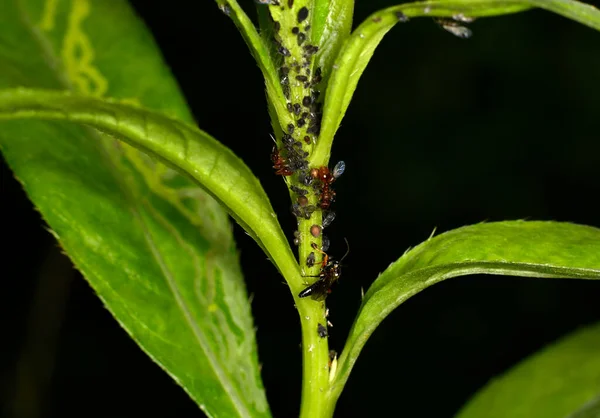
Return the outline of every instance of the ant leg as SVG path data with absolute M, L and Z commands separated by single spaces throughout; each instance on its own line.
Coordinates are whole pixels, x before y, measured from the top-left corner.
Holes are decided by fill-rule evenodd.
M 311 242 L 311 247 L 315 250 L 323 254 L 324 255 L 323 259 L 321 263 L 323 268 L 327 265 L 329 258 L 328 254 L 318 248 L 317 244 L 313 242 L 312 244 Z

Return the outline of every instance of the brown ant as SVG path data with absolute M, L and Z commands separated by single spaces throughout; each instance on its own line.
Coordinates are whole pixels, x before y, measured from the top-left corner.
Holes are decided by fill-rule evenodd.
M 348 248 L 346 253 L 340 261 L 330 259 L 330 257 L 323 251 L 319 249 L 316 243 L 310 243 L 313 249 L 323 254 L 323 259 L 321 263 L 321 268 L 319 276 L 310 276 L 313 277 L 320 277 L 317 281 L 300 292 L 298 297 L 302 298 L 310 296 L 314 300 L 324 300 L 331 292 L 331 288 L 336 281 L 341 277 L 341 263 L 349 253 L 349 248 L 347 240 L 346 241 Z
M 334 181 L 342 175 L 345 170 L 345 163 L 342 160 L 335 165 L 332 173 L 326 165 L 319 168 L 314 168 L 310 171 L 310 175 L 315 179 L 319 180 L 322 186 L 318 205 L 320 208 L 325 210 L 329 209 L 331 204 L 335 199 L 336 194 L 331 185 Z
M 287 164 L 285 159 L 280 155 L 280 150 L 274 147 L 271 155 L 271 159 L 273 163 L 273 167 L 276 171 L 275 172 L 276 175 L 289 176 L 293 174 L 293 172 Z

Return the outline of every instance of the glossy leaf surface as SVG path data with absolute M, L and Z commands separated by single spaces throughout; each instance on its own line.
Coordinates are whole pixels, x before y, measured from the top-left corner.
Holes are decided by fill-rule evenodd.
M 600 279 L 600 229 L 576 224 L 553 222 L 508 221 L 504 222 L 478 224 L 457 229 L 432 238 L 407 252 L 380 275 L 366 293 L 343 352 L 339 360 L 337 373 L 332 383 L 332 400 L 336 399 L 366 341 L 385 317 L 407 299 L 428 287 L 448 278 L 474 274 L 488 274 L 533 277 Z
M 600 323 L 574 332 L 527 358 L 504 374 L 493 379 L 470 400 L 457 415 L 457 418 L 473 418 L 477 417 L 496 418 L 504 417 L 525 418 L 591 418 L 599 416 L 600 372 Z
M 354 4 L 355 0 L 313 0 L 312 40 L 313 44 L 318 45 L 319 49 L 316 58 L 317 61 L 316 66 L 322 69 L 324 84 L 325 86 L 331 73 L 334 60 L 342 46 L 350 34 L 352 27 Z
M 228 216 L 221 206 L 192 180 L 139 151 L 98 131 L 71 123 L 28 121 L 0 121 L 0 148 L 11 168 L 63 247 L 114 316 L 145 352 L 179 383 L 209 416 L 270 416 L 259 374 L 253 323 Z M 104 116 L 126 130 L 127 122 L 102 101 L 102 96 L 117 96 L 122 102 L 142 104 L 192 123 L 192 119 L 179 90 L 146 29 L 124 0 L 24 1 L 0 0 L 0 89 L 19 86 L 67 89 L 87 95 L 98 107 L 98 121 Z M 58 104 L 67 94 L 53 92 L 43 99 L 61 113 L 59 120 L 70 119 L 68 107 Z M 212 149 L 214 181 L 229 160 L 241 165 L 226 149 L 224 158 L 214 156 L 220 149 Z M 141 130 L 152 137 L 153 119 L 133 106 Z M 220 145 L 190 126 L 201 141 Z M 26 118 L 35 119 L 44 106 L 38 104 Z M 18 105 L 14 102 L 4 111 L 16 112 Z M 164 135 L 161 140 L 166 146 L 174 142 Z M 251 174 L 247 180 L 262 191 Z M 15 90 L 1 96 L 16 99 Z M 86 110 L 83 102 L 78 103 L 80 113 Z M 243 165 L 229 176 L 246 170 Z M 21 93 L 34 101 L 36 95 Z

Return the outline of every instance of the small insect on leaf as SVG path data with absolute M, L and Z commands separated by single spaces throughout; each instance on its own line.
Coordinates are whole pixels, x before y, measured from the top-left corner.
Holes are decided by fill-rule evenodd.
M 475 18 L 467 16 L 466 17 L 463 13 L 459 13 L 452 16 L 452 19 L 458 22 L 469 23 L 475 21 Z
M 469 39 L 472 35 L 472 31 L 455 20 L 446 18 L 437 18 L 433 20 L 435 20 L 438 25 L 448 32 L 458 37 L 464 39 Z
M 331 225 L 331 223 L 335 220 L 336 214 L 334 211 L 331 211 L 327 213 L 323 219 L 322 224 L 322 228 L 325 228 Z
M 328 332 L 326 327 L 323 325 L 319 323 L 317 328 L 317 332 L 320 338 L 324 338 L 328 336 Z
M 313 266 L 314 266 L 315 262 L 315 253 L 313 252 L 311 252 L 308 256 L 306 260 L 306 264 L 309 268 Z
M 330 246 L 330 239 L 325 235 L 323 235 L 322 238 L 322 243 L 321 250 L 324 251 L 328 251 Z
M 336 179 L 338 178 L 344 173 L 346 166 L 344 161 L 339 161 L 334 167 L 332 175 Z

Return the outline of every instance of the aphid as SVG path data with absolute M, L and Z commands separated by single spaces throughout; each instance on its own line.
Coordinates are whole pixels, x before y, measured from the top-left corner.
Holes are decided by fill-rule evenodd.
M 318 135 L 320 130 L 320 125 L 318 124 L 311 124 L 307 130 L 307 133 L 311 134 Z
M 287 3 L 289 8 L 292 8 L 294 3 L 294 0 L 288 0 Z
M 304 139 L 304 140 L 306 144 L 310 144 L 311 141 L 309 136 L 305 136 Z
M 327 227 L 332 223 L 336 216 L 336 213 L 333 211 L 329 211 L 323 219 L 322 224 L 322 228 L 326 228 Z
M 271 159 L 273 163 L 273 167 L 276 175 L 289 176 L 293 174 L 293 172 L 287 164 L 285 159 L 280 155 L 279 149 L 274 147 L 271 155 Z
M 313 252 L 311 252 L 308 256 L 306 260 L 306 266 L 310 268 L 314 266 L 315 260 L 315 253 Z
M 299 28 L 297 27 L 293 27 L 291 30 L 292 34 L 297 35 L 299 32 Z
M 230 7 L 227 3 L 224 3 L 219 5 L 219 8 L 225 15 L 230 16 L 231 12 L 231 8 Z
M 308 203 L 308 198 L 305 196 L 299 196 L 297 199 L 298 204 L 302 207 L 305 207 Z
M 321 67 L 318 67 L 315 71 L 315 72 L 311 81 L 312 84 L 315 85 L 319 83 L 322 79 L 322 72 Z
M 401 23 L 405 23 L 409 21 L 409 18 L 401 11 L 397 11 L 395 14 L 396 17 Z
M 311 216 L 314 211 L 316 210 L 316 206 L 312 205 L 309 205 L 304 208 L 304 218 L 308 220 Z
M 301 112 L 301 105 L 299 103 L 295 103 L 294 105 L 293 103 L 293 110 L 296 115 L 299 115 Z M 298 78 L 297 76 L 296 79 Z
M 328 336 L 327 328 L 321 324 L 319 323 L 317 327 L 317 332 L 320 338 L 324 338 Z
M 304 126 L 305 126 L 306 122 L 307 121 L 303 118 L 301 118 L 297 120 L 297 127 L 300 128 Z
M 307 193 L 308 195 L 308 190 L 300 188 L 300 187 L 293 185 L 291 185 L 290 188 L 293 192 L 300 196 L 305 196 Z
M 310 45 L 305 45 L 303 48 L 307 57 L 309 57 L 313 55 L 318 52 L 319 48 L 317 46 L 308 44 Z
M 284 56 L 291 56 L 291 54 L 289 50 L 283 46 L 280 46 L 278 49 L 278 53 Z
M 281 27 L 281 25 L 279 21 L 274 21 L 273 26 L 275 32 L 278 33 L 280 31 Z
M 291 210 L 292 214 L 298 218 L 303 217 L 303 212 L 304 212 L 299 204 L 294 204 L 291 206 Z
M 322 241 L 322 248 L 321 246 L 322 251 L 326 251 L 329 249 L 330 245 L 330 241 L 328 237 L 324 235 L 323 234 Z
M 301 82 L 305 82 L 308 81 L 308 77 L 303 75 L 298 75 L 294 78 L 297 80 Z
M 312 103 L 312 98 L 309 96 L 305 96 L 302 101 L 303 106 L 308 107 L 310 107 Z
M 283 134 L 282 137 L 282 141 L 284 145 L 286 147 L 294 143 L 294 141 L 293 137 L 287 134 Z
M 291 124 L 291 123 L 287 125 L 288 132 L 291 136 L 294 132 L 294 128 L 295 128 L 293 124 Z
M 381 22 L 382 18 L 379 16 L 375 16 L 377 17 L 373 17 L 372 20 L 374 23 L 378 23 Z
M 332 174 L 335 179 L 339 178 L 344 172 L 346 167 L 344 161 L 339 161 L 334 167 L 333 172 Z
M 308 16 L 309 12 L 307 8 L 308 7 L 303 7 L 298 11 L 297 18 L 298 23 L 300 23 L 305 20 Z
M 322 228 L 320 225 L 315 224 L 311 226 L 310 231 L 312 236 L 316 238 L 317 237 L 321 234 Z
M 460 13 L 453 15 L 451 18 L 458 22 L 468 23 L 472 23 L 475 19 L 476 18 L 466 16 L 462 13 Z
M 454 20 L 446 18 L 437 18 L 433 20 L 435 20 L 437 24 L 450 33 L 458 37 L 464 39 L 469 39 L 472 35 L 472 31 L 468 28 L 462 25 L 458 22 Z
M 306 35 L 302 32 L 300 32 L 297 36 L 297 40 L 298 46 L 301 46 L 302 44 L 306 39 Z

